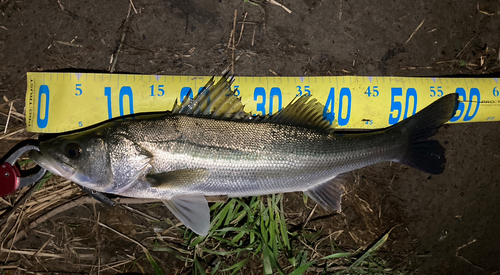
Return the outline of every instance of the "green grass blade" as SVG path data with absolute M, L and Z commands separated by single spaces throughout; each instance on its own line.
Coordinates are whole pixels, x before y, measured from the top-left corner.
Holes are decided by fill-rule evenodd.
M 233 219 L 234 216 L 235 218 L 235 211 L 236 213 L 237 209 L 235 209 L 236 204 L 236 200 L 232 199 L 227 203 L 229 208 L 228 209 L 226 217 L 224 222 L 224 226 L 230 225 L 229 224 Z
M 230 224 L 234 225 L 235 224 L 239 223 L 246 215 L 247 217 L 247 213 L 246 210 L 243 210 L 241 211 L 236 214 L 236 218 L 231 221 Z
M 222 262 L 220 261 L 218 262 L 217 263 L 213 269 L 212 268 L 211 275 L 212 275 L 216 274 L 219 269 Z
M 200 243 L 204 240 L 205 240 L 206 237 L 204 236 L 199 236 L 197 237 L 193 240 L 189 246 L 192 246 L 193 247 L 199 244 Z
M 304 251 L 303 251 L 302 255 L 300 256 L 302 256 L 300 260 L 300 265 L 298 266 L 302 266 L 306 264 L 308 255 L 309 254 L 307 250 L 306 250 Z
M 296 269 L 291 273 L 288 275 L 300 275 L 307 271 L 307 269 L 313 265 L 316 261 L 312 261 L 305 264 L 306 265 L 301 265 L 300 267 Z
M 24 165 L 32 162 L 32 159 L 28 159 L 24 160 L 17 163 L 21 166 L 22 165 Z
M 387 240 L 389 236 L 389 235 L 394 228 L 394 227 L 390 230 L 371 247 L 359 258 L 349 267 L 349 271 L 350 270 L 353 268 L 357 267 L 368 257 L 377 251 Z
M 346 253 L 338 253 L 332 254 L 328 256 L 326 256 L 320 259 L 326 260 L 326 259 L 343 258 L 348 258 L 352 256 L 352 253 L 344 252 Z
M 264 274 L 272 274 L 271 256 L 270 253 L 268 246 L 265 244 L 263 244 L 262 247 L 263 258 L 263 262 Z
M 41 189 L 44 183 L 45 184 L 53 175 L 53 173 L 51 172 L 47 172 L 45 176 L 40 180 L 37 186 L 35 191 L 37 191 L 41 190 Z
M 215 203 L 209 208 L 211 212 L 216 210 L 218 208 L 224 205 L 224 204 L 220 202 L 216 202 L 218 203 Z
M 218 229 L 225 219 L 229 210 L 229 209 L 231 206 L 231 204 L 226 204 L 219 213 L 217 213 L 213 219 L 210 227 L 212 231 Z
M 217 236 L 212 236 L 212 238 L 220 242 L 221 243 L 226 243 L 231 245 L 235 245 L 230 241 L 225 239 Z M 222 233 L 221 235 L 223 235 Z
M 149 252 L 150 251 L 145 250 L 144 252 L 145 252 L 147 259 L 155 272 L 156 275 L 164 275 L 163 271 L 162 270 L 158 265 L 152 256 Z
M 233 245 L 238 245 L 236 244 L 247 232 L 242 231 L 239 233 L 234 237 L 233 238 L 231 241 L 231 243 L 235 244 Z
M 283 199 L 281 199 L 280 202 L 280 208 L 281 213 L 279 221 L 280 229 L 283 242 L 286 249 L 290 250 L 291 248 L 288 236 L 288 232 L 286 223 L 283 212 L 284 210 L 283 203 Z
M 222 233 L 234 231 L 237 232 L 244 232 L 253 233 L 260 237 L 262 236 L 257 232 L 255 230 L 246 228 L 232 227 L 227 227 L 222 229 L 217 230 L 217 232 L 222 232 Z
M 152 248 L 153 251 L 160 252 L 168 252 L 173 253 L 174 251 L 174 250 L 168 247 L 164 246 L 158 246 L 160 247 L 156 247 Z
M 193 271 L 194 274 L 199 274 L 206 275 L 206 274 L 205 270 L 201 264 L 198 260 L 199 259 L 195 259 L 194 263 L 194 267 L 195 267 Z
M 218 251 L 214 251 L 206 248 L 202 248 L 202 250 L 208 253 L 221 256 L 225 256 L 230 255 L 244 251 L 250 251 L 253 249 L 251 248 L 241 248 L 230 251 L 223 251 L 225 252 Z
M 237 263 L 226 269 L 223 269 L 222 272 L 232 271 L 231 275 L 232 274 L 234 274 L 240 270 L 246 263 L 249 259 L 250 258 L 247 258 Z
M 308 197 L 304 192 L 303 197 L 304 206 L 305 205 L 307 205 Z

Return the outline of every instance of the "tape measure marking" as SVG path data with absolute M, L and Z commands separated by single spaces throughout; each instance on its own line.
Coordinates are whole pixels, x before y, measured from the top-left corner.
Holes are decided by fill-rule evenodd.
M 496 121 L 500 120 L 500 102 L 497 78 L 490 79 L 458 78 L 412 78 L 390 77 L 360 77 L 347 76 L 343 77 L 236 77 L 232 88 L 238 90 L 237 96 L 241 96 L 246 110 L 258 115 L 274 114 L 297 96 L 309 94 L 325 105 L 324 112 L 325 118 L 331 122 L 337 121 L 339 128 L 350 129 L 368 129 L 383 128 L 394 124 L 414 114 L 445 94 L 458 92 L 460 101 L 456 116 L 449 122 L 456 123 L 465 122 Z M 206 76 L 181 76 L 97 74 L 77 73 L 28 73 L 28 85 L 26 98 L 27 114 L 26 119 L 28 131 L 50 133 L 68 131 L 90 126 L 114 117 L 135 113 L 169 110 L 177 98 L 184 98 L 190 91 L 199 92 L 210 78 Z

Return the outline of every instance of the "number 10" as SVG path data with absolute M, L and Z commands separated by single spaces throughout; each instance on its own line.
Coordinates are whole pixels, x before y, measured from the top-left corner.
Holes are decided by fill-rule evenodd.
M 124 107 L 123 105 L 124 97 L 127 96 L 129 100 L 129 106 L 130 114 L 134 114 L 133 103 L 133 93 L 131 87 L 127 86 L 123 86 L 120 90 L 119 97 L 119 102 L 120 116 L 124 116 Z M 104 93 L 107 98 L 108 113 L 108 117 L 109 119 L 113 118 L 112 111 L 112 102 L 111 91 L 111 87 L 105 87 L 105 89 Z

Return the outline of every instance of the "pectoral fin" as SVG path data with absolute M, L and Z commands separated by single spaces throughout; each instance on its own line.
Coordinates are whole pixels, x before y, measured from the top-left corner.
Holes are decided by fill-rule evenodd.
M 206 236 L 208 232 L 210 224 L 210 211 L 208 206 L 208 202 L 202 194 L 197 194 L 193 195 L 189 195 L 177 196 L 169 200 L 163 200 L 163 202 L 176 217 L 187 227 L 199 235 Z
M 204 169 L 179 169 L 181 170 L 176 170 L 162 173 L 146 175 L 146 179 L 151 185 L 153 187 L 161 189 L 172 188 L 193 185 L 201 183 L 205 181 L 209 174 L 208 170 Z
M 322 206 L 326 211 L 331 209 L 341 212 L 341 198 L 343 191 L 343 187 L 345 183 L 345 175 L 339 175 L 334 178 L 326 182 L 304 192 L 307 195 L 318 204 Z

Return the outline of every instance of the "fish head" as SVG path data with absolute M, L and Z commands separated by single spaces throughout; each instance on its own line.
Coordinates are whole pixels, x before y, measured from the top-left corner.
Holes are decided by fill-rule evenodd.
M 37 164 L 51 172 L 89 188 L 99 191 L 105 191 L 113 181 L 109 167 L 109 156 L 107 152 L 107 145 L 102 136 L 97 133 L 91 133 L 89 134 L 73 134 L 63 135 L 40 143 L 39 148 L 40 151 L 31 151 L 28 156 Z

